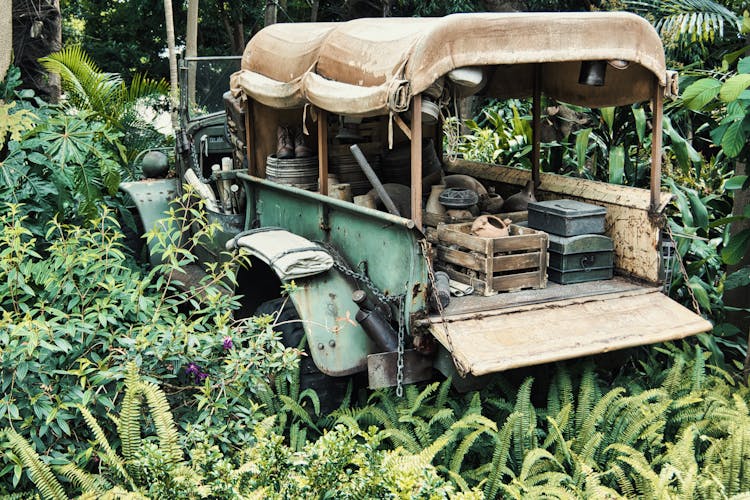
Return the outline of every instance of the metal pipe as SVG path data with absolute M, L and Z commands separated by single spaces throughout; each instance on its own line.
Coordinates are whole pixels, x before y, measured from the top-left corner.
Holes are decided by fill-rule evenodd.
M 328 194 L 328 137 L 328 113 L 324 110 L 318 110 L 318 152 L 319 174 L 319 192 L 324 195 Z
M 389 213 L 399 216 L 401 215 L 399 211 L 388 194 L 374 171 L 368 162 L 366 158 L 357 144 L 350 145 L 350 150 L 371 184 L 375 189 Z

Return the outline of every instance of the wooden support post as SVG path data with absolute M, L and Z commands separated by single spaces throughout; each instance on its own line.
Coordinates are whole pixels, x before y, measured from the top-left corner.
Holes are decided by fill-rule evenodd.
M 539 64 L 535 64 L 533 71 L 533 92 L 532 115 L 532 177 L 534 192 L 540 183 L 540 152 L 541 130 L 541 68 Z
M 411 137 L 411 219 L 414 221 L 417 228 L 422 229 L 422 125 L 421 121 L 422 107 L 422 96 L 419 94 L 413 97 L 412 102 Z
M 254 132 L 252 116 L 252 101 L 250 98 L 246 98 L 245 121 L 245 143 L 247 164 L 249 173 L 255 176 L 259 176 L 259 174 L 256 163 L 254 141 Z
M 650 187 L 651 210 L 656 211 L 660 204 L 662 149 L 662 133 L 663 103 L 664 89 L 656 79 L 655 84 L 654 97 L 652 101 L 652 122 L 653 120 L 652 135 L 651 164 L 651 179 Z
M 319 172 L 319 194 L 328 195 L 328 126 L 327 111 L 319 109 L 317 112 L 318 150 Z

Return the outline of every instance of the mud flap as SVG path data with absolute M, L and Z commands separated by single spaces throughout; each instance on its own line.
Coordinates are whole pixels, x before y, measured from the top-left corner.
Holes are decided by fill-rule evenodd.
M 386 352 L 384 353 L 371 354 L 367 356 L 368 372 L 368 388 L 374 389 L 397 386 L 397 380 L 398 352 Z M 413 349 L 405 349 L 403 359 L 403 384 L 409 384 L 429 380 L 433 377 L 432 362 L 431 358 L 424 356 Z

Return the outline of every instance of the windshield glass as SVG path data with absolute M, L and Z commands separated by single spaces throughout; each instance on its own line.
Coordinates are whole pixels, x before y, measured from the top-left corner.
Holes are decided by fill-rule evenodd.
M 194 120 L 207 115 L 224 111 L 222 96 L 229 88 L 229 76 L 240 69 L 241 56 L 235 57 L 220 57 L 190 58 L 183 61 L 181 80 L 183 96 L 183 106 L 187 107 L 188 119 Z

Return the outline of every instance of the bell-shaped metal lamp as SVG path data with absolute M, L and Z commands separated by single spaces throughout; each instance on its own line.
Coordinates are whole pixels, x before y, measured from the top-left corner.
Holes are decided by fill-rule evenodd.
M 606 66 L 607 62 L 603 60 L 595 60 L 591 61 L 582 61 L 579 74 L 579 84 L 593 86 L 603 86 L 605 81 Z

